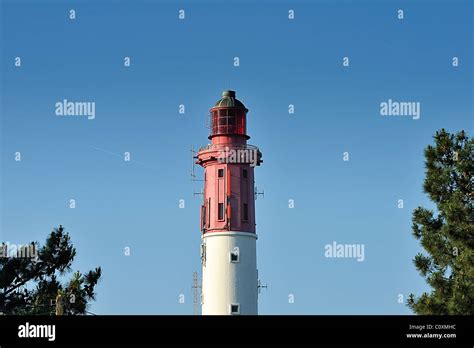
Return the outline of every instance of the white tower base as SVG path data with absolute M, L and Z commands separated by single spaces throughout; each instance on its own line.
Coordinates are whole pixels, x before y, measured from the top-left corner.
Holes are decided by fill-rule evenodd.
M 234 314 L 247 315 L 257 315 L 258 279 L 256 264 L 256 241 L 257 237 L 255 233 L 228 231 L 230 232 L 208 232 L 203 235 L 202 258 L 203 263 L 202 280 L 202 315 L 230 315 Z

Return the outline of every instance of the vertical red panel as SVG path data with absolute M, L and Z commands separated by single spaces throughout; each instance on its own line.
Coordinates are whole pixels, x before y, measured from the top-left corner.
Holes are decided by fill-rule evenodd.
M 230 197 L 231 195 L 231 172 L 229 166 L 227 169 L 227 196 Z

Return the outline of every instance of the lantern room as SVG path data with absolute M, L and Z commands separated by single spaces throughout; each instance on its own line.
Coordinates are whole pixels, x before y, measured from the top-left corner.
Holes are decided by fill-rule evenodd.
M 246 134 L 246 115 L 248 110 L 243 103 L 236 99 L 235 91 L 227 90 L 223 92 L 222 97 L 210 111 L 211 125 L 211 133 L 209 136 L 209 140 L 217 136 L 241 136 L 247 139 L 251 138 Z

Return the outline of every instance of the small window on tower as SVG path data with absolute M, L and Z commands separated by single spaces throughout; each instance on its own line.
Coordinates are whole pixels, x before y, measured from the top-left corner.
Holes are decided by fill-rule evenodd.
M 238 304 L 231 304 L 230 307 L 230 311 L 231 313 L 229 314 L 233 315 L 237 315 L 240 314 L 240 305 Z
M 243 203 L 243 220 L 248 221 L 248 205 L 247 203 Z
M 224 177 L 224 169 L 218 169 L 218 177 Z
M 247 178 L 247 169 L 243 169 L 243 176 L 242 174 L 243 178 Z
M 237 252 L 231 252 L 230 255 L 230 260 L 232 263 L 236 263 L 239 262 L 239 253 Z
M 218 220 L 223 220 L 224 218 L 224 204 L 222 203 L 218 203 Z

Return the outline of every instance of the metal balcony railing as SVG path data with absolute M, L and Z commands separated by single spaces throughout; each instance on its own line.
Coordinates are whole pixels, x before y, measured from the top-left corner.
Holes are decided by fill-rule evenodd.
M 199 152 L 203 151 L 214 150 L 223 150 L 227 147 L 238 150 L 248 150 L 259 151 L 259 148 L 256 146 L 248 144 L 244 145 L 226 144 L 209 144 L 207 145 L 199 148 Z

